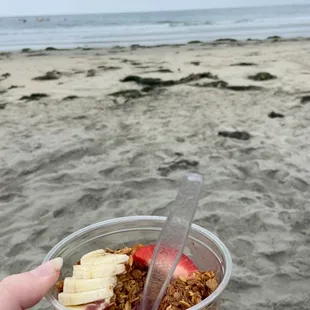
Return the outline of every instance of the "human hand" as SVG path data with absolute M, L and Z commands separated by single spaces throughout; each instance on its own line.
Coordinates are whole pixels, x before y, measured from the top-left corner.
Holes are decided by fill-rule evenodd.
M 0 283 L 0 310 L 22 310 L 27 309 L 37 304 L 44 296 L 51 287 L 55 284 L 59 277 L 63 262 L 63 258 L 57 258 L 44 264 L 31 271 L 6 277 Z

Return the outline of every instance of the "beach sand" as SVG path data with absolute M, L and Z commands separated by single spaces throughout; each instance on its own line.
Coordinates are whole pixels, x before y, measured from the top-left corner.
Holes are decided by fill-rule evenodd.
M 216 234 L 229 248 L 233 261 L 233 274 L 229 285 L 223 296 L 222 310 L 309 310 L 310 258 L 310 109 L 310 40 L 274 41 L 227 42 L 146 48 L 138 47 L 86 50 L 46 51 L 0 54 L 0 244 L 1 278 L 9 274 L 25 271 L 39 264 L 50 249 L 65 236 L 92 223 L 116 217 L 135 215 L 166 215 L 176 195 L 180 179 L 186 171 L 197 171 L 205 176 L 205 184 L 195 222 Z M 170 83 L 135 78 L 137 82 L 120 82 L 128 75 L 175 80 Z M 247 78 L 259 72 L 267 72 L 277 77 L 266 81 L 255 81 Z M 53 70 L 59 70 L 48 75 L 52 80 L 32 80 Z M 206 79 L 194 74 L 186 80 L 179 80 L 195 73 L 213 73 Z M 19 99 L 34 93 L 49 95 L 40 99 L 31 97 Z M 44 301 L 34 309 L 50 309 L 49 305 Z M 128 93 L 109 95 L 122 90 L 132 90 Z M 257 86 L 250 89 L 235 86 Z M 153 88 L 150 83 L 160 84 Z

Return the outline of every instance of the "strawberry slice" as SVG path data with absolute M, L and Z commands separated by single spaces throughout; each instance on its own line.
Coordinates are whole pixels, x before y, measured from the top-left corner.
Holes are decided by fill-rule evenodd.
M 190 273 L 198 271 L 198 269 L 192 261 L 184 254 L 182 254 L 181 258 L 175 270 L 173 277 L 176 278 L 180 276 L 185 276 L 187 277 Z M 148 267 L 150 265 L 152 257 L 155 247 L 155 245 L 148 245 L 137 249 L 133 256 L 133 260 L 143 265 Z M 167 264 L 171 266 L 177 254 L 177 251 L 171 248 L 165 248 L 160 252 L 159 256 L 163 262 Z

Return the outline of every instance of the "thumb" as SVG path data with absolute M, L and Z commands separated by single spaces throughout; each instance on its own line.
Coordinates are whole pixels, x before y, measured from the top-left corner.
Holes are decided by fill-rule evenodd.
M 44 264 L 31 271 L 20 274 L 9 276 L 0 282 L 0 309 L 13 310 L 18 310 L 27 309 L 38 303 L 44 296 L 51 287 L 55 284 L 59 277 L 63 262 L 63 258 L 57 258 Z

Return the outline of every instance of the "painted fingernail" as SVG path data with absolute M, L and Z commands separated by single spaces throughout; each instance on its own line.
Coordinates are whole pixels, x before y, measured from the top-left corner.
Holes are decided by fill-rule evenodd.
M 40 277 L 44 277 L 54 273 L 60 271 L 63 265 L 63 259 L 61 258 L 56 258 L 52 260 L 47 262 L 42 265 L 31 271 L 30 272 L 36 276 Z

